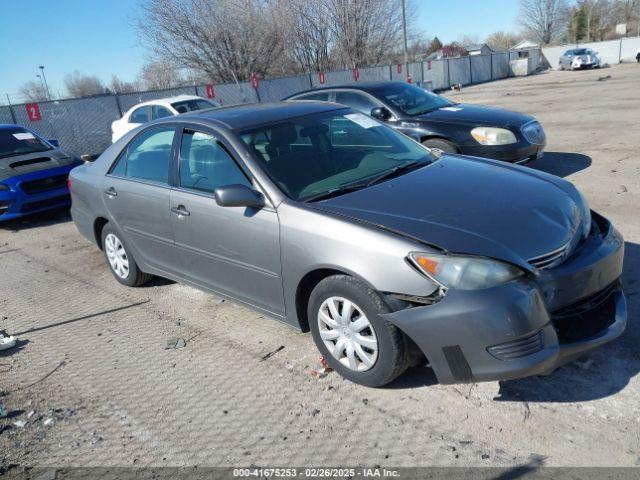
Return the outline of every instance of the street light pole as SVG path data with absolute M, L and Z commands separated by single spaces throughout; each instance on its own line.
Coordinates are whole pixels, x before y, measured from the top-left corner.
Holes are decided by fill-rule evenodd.
M 51 96 L 50 93 L 44 72 L 44 66 L 39 66 L 39 68 L 41 71 L 42 79 L 44 83 L 45 88 L 47 95 L 48 100 L 51 100 Z
M 408 76 L 410 75 L 408 65 L 408 55 L 407 40 L 406 19 L 406 15 L 405 0 L 402 0 L 401 4 L 402 6 L 403 39 L 404 43 L 404 58 L 405 68 Z
M 44 84 L 43 79 L 41 75 L 37 74 L 37 79 L 38 77 L 40 81 L 40 85 L 42 90 L 43 95 L 46 95 L 47 97 L 48 98 L 46 89 Z

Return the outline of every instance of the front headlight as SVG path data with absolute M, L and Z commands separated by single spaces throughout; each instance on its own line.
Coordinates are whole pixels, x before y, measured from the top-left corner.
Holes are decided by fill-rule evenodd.
M 462 290 L 474 290 L 483 289 L 506 283 L 524 274 L 522 270 L 512 265 L 494 260 L 480 257 L 437 254 L 416 252 L 411 252 L 407 258 L 422 272 L 437 283 L 444 287 Z
M 580 198 L 579 206 L 582 222 L 582 226 L 583 230 L 582 233 L 584 238 L 588 237 L 590 230 L 592 221 L 590 208 L 588 202 L 584 196 L 580 191 L 576 189 L 578 193 Z
M 10 187 L 9 186 L 4 184 L 0 184 L 0 191 L 6 191 L 10 189 Z
M 515 143 L 517 142 L 516 136 L 510 130 L 492 127 L 477 127 L 470 131 L 473 138 L 481 144 L 484 145 L 503 145 Z

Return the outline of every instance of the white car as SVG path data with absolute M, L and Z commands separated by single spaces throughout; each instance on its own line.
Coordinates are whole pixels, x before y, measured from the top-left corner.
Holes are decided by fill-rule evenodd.
M 196 96 L 184 95 L 179 96 L 153 100 L 137 104 L 128 110 L 121 119 L 114 121 L 111 126 L 112 132 L 112 143 L 116 142 L 122 136 L 129 131 L 143 124 L 155 119 L 172 116 L 191 111 L 204 109 L 221 106 L 217 102 Z
M 559 69 L 563 70 L 567 69 L 571 70 L 591 68 L 599 68 L 601 65 L 601 60 L 598 53 L 588 48 L 576 48 L 567 50 L 559 59 Z

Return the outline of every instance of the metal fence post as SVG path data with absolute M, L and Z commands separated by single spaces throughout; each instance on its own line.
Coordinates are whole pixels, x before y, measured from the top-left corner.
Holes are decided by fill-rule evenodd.
M 469 60 L 470 76 L 470 84 L 474 84 L 473 83 L 472 66 L 471 55 L 468 56 Z
M 450 60 L 451 59 L 447 58 L 445 60 L 447 64 L 447 76 L 448 88 L 450 88 L 452 84 L 451 85 L 450 67 L 449 62 L 450 64 Z
M 619 54 L 618 63 L 621 63 L 622 59 L 621 53 L 622 49 L 622 45 L 623 39 L 622 37 L 619 42 Z
M 13 108 L 8 94 L 6 94 L 7 102 L 8 100 L 8 105 L 11 117 L 14 124 L 17 124 L 15 113 L 13 110 Z
M 115 93 L 115 98 L 116 104 L 120 117 L 121 119 L 123 115 L 123 113 L 120 102 L 118 93 Z
M 490 80 L 493 81 L 493 53 L 491 53 L 490 56 Z

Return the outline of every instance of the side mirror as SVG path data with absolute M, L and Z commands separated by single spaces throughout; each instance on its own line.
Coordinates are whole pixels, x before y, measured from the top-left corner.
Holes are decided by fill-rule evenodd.
M 216 188 L 214 192 L 215 201 L 219 206 L 226 207 L 250 207 L 259 208 L 263 207 L 265 203 L 263 195 L 255 190 L 247 186 L 238 184 L 233 184 Z
M 390 111 L 385 107 L 374 107 L 371 111 L 370 113 L 371 117 L 381 120 L 385 120 L 389 119 L 392 115 Z
M 48 143 L 57 148 L 59 148 L 59 141 L 56 139 L 50 139 L 49 138 Z

